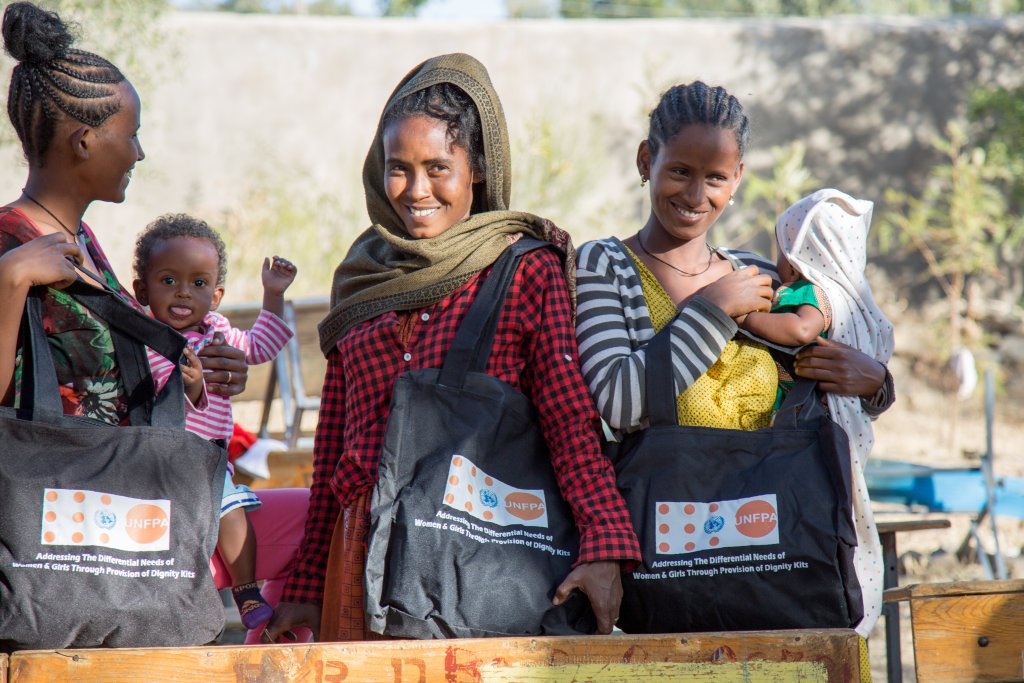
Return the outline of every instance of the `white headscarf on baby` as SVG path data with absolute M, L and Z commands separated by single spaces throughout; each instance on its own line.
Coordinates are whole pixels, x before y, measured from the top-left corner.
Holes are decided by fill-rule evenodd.
M 776 226 L 776 236 L 781 251 L 804 278 L 824 289 L 833 309 L 833 324 L 828 337 L 850 345 L 884 363 L 888 362 L 893 350 L 893 326 L 875 303 L 865 275 L 867 240 L 873 209 L 873 202 L 856 199 L 836 189 L 822 189 L 798 201 L 781 215 Z
M 833 320 L 828 337 L 852 346 L 885 364 L 892 355 L 894 342 L 893 326 L 875 303 L 865 276 L 866 248 L 873 207 L 872 202 L 856 199 L 836 189 L 822 189 L 800 200 L 781 215 L 776 225 L 776 236 L 781 251 L 803 278 L 823 289 L 832 307 Z M 831 418 L 845 430 L 850 442 L 853 479 L 853 513 L 858 540 L 854 561 L 864 600 L 864 617 L 855 630 L 865 638 L 880 615 L 882 599 L 883 558 L 863 470 L 874 442 L 872 427 L 858 397 L 828 394 Z

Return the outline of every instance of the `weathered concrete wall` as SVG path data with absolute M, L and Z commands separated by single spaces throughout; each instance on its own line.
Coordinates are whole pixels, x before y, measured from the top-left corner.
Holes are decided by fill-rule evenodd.
M 307 253 L 290 255 L 309 272 L 320 272 L 364 223 L 359 169 L 384 101 L 399 78 L 420 60 L 441 52 L 466 51 L 480 58 L 488 67 L 504 103 L 520 157 L 514 160 L 520 190 L 513 190 L 513 207 L 544 212 L 582 239 L 612 232 L 625 235 L 639 227 L 644 202 L 634 163 L 636 145 L 645 132 L 645 115 L 668 84 L 699 78 L 728 88 L 748 106 L 755 130 L 747 168 L 755 172 L 770 165 L 769 147 L 802 138 L 809 144 L 808 163 L 821 181 L 879 201 L 886 186 L 918 187 L 931 160 L 930 141 L 949 119 L 962 113 L 970 87 L 985 84 L 1018 85 L 1024 81 L 1024 17 L 996 20 L 855 19 L 763 21 L 741 20 L 521 22 L 471 24 L 179 13 L 166 17 L 167 46 L 155 85 L 143 90 L 142 141 L 149 157 L 138 167 L 125 206 L 95 206 L 88 215 L 127 281 L 132 236 L 152 217 L 166 211 L 191 210 L 215 219 L 238 209 L 254 188 L 278 188 L 297 203 L 329 194 L 345 209 L 345 225 L 309 226 L 315 237 L 297 241 Z M 0 172 L 5 200 L 16 196 L 25 167 L 11 161 Z M 558 177 L 546 191 L 543 177 L 551 172 Z M 301 290 L 326 292 L 326 283 Z

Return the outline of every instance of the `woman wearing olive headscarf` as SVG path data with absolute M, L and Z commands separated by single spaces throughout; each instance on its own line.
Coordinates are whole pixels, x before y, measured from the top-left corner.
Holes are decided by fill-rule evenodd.
M 306 536 L 299 562 L 267 634 L 272 640 L 297 625 L 320 626 L 320 640 L 356 640 L 374 637 L 364 626 L 362 585 L 370 491 L 376 480 L 393 383 L 406 370 L 441 367 L 458 326 L 493 264 L 509 245 L 524 234 L 553 242 L 563 254 L 545 248 L 526 254 L 514 279 L 497 330 L 487 373 L 521 390 L 535 404 L 560 487 L 575 516 L 581 539 L 576 566 L 555 593 L 559 603 L 576 587 L 588 595 L 603 633 L 611 632 L 621 598 L 620 563 L 638 560 L 639 550 L 609 462 L 601 455 L 598 418 L 579 370 L 573 324 L 574 254 L 568 236 L 543 218 L 509 210 L 511 171 L 507 131 L 501 106 L 484 66 L 468 55 L 453 54 L 428 60 L 406 76 L 388 101 L 364 166 L 363 182 L 372 226 L 358 238 L 335 273 L 331 311 L 320 327 L 321 348 L 329 359 L 314 450 L 315 466 Z

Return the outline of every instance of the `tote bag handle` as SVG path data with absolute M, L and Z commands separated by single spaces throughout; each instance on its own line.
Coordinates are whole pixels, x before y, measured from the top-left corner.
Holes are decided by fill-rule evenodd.
M 546 242 L 524 236 L 506 249 L 498 259 L 460 324 L 440 374 L 439 383 L 444 386 L 462 389 L 469 372 L 485 372 L 492 349 L 494 336 L 507 293 L 523 255 L 531 251 L 550 245 Z
M 671 327 L 667 326 L 649 341 L 646 347 L 646 359 L 644 376 L 645 384 L 644 389 L 651 426 L 677 426 L 676 399 L 674 390 L 671 351 Z M 816 380 L 798 378 L 794 386 L 786 397 L 775 417 L 774 426 L 791 429 L 815 423 L 824 413 L 815 393 Z
M 62 291 L 92 312 L 109 326 L 117 360 L 125 388 L 131 424 L 135 426 L 146 425 L 157 427 L 182 428 L 184 424 L 184 391 L 179 363 L 186 341 L 176 331 L 141 312 L 124 300 L 121 294 L 105 286 L 101 289 L 86 284 L 80 280 Z M 62 418 L 63 412 L 56 372 L 42 321 L 42 302 L 46 287 L 36 287 L 27 296 L 23 328 L 23 367 L 22 384 L 23 406 L 31 407 L 32 421 L 55 423 Z M 156 397 L 145 346 L 149 347 L 172 362 L 173 368 L 164 390 Z

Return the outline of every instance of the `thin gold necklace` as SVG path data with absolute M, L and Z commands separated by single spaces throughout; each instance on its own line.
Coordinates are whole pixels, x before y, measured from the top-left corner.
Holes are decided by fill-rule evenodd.
M 641 233 L 637 232 L 637 241 L 642 251 L 649 256 L 662 264 L 667 266 L 685 277 L 693 277 L 701 275 L 709 270 L 713 260 L 714 250 L 709 244 L 704 243 L 709 253 L 707 265 L 700 272 L 690 273 L 685 271 L 651 253 L 645 246 L 642 240 Z
M 35 204 L 45 212 L 57 222 L 61 228 L 65 230 L 75 241 L 85 232 L 80 222 L 77 233 L 68 228 L 55 214 L 40 202 L 30 195 L 27 191 L 23 189 L 22 194 L 29 200 Z

